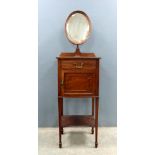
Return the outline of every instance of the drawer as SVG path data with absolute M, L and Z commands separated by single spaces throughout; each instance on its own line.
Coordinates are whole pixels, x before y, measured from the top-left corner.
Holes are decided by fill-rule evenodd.
M 79 69 L 77 70 L 82 69 L 86 69 L 87 70 L 92 69 L 96 69 L 96 60 L 63 60 L 62 59 L 61 64 L 62 69 Z

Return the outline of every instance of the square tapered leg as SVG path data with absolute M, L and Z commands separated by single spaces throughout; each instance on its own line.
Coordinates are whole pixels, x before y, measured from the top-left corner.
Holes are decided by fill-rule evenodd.
M 62 146 L 61 136 L 62 132 L 61 118 L 62 112 L 62 99 L 60 98 L 58 98 L 58 107 L 59 121 L 59 148 L 63 147 Z
M 99 102 L 99 98 L 96 98 L 95 107 L 95 146 L 97 149 L 98 145 L 98 114 Z
M 94 98 L 92 98 L 92 115 L 94 118 Z M 91 133 L 94 134 L 94 125 L 91 130 Z

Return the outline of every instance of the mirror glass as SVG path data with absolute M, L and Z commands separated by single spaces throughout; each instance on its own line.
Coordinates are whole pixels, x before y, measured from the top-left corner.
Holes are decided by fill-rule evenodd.
M 67 37 L 71 43 L 72 42 L 74 44 L 78 45 L 83 43 L 87 40 L 90 33 L 91 28 L 91 24 L 89 18 L 84 12 L 80 11 L 75 11 L 71 13 L 67 19 L 65 26 L 65 29 Z

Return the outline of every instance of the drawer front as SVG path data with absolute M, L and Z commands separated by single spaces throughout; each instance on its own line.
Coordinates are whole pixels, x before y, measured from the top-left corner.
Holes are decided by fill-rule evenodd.
M 62 70 L 63 69 L 70 69 L 81 70 L 85 70 L 96 69 L 96 60 L 63 60 L 61 63 Z

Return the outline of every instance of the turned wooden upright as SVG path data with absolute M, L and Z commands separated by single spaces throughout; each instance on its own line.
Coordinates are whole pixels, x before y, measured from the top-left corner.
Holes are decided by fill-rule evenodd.
M 59 145 L 60 149 L 62 146 L 62 142 L 61 137 L 63 133 L 63 127 L 74 126 L 87 126 L 92 128 L 91 131 L 92 135 L 94 132 L 94 127 L 95 129 L 95 146 L 97 149 L 98 143 L 98 119 L 99 97 L 99 62 L 100 58 L 96 57 L 94 53 L 81 53 L 76 55 L 75 53 L 62 53 L 57 57 L 58 61 L 58 102 L 59 124 Z M 64 115 L 63 112 L 63 98 L 92 98 L 92 113 L 89 115 Z

